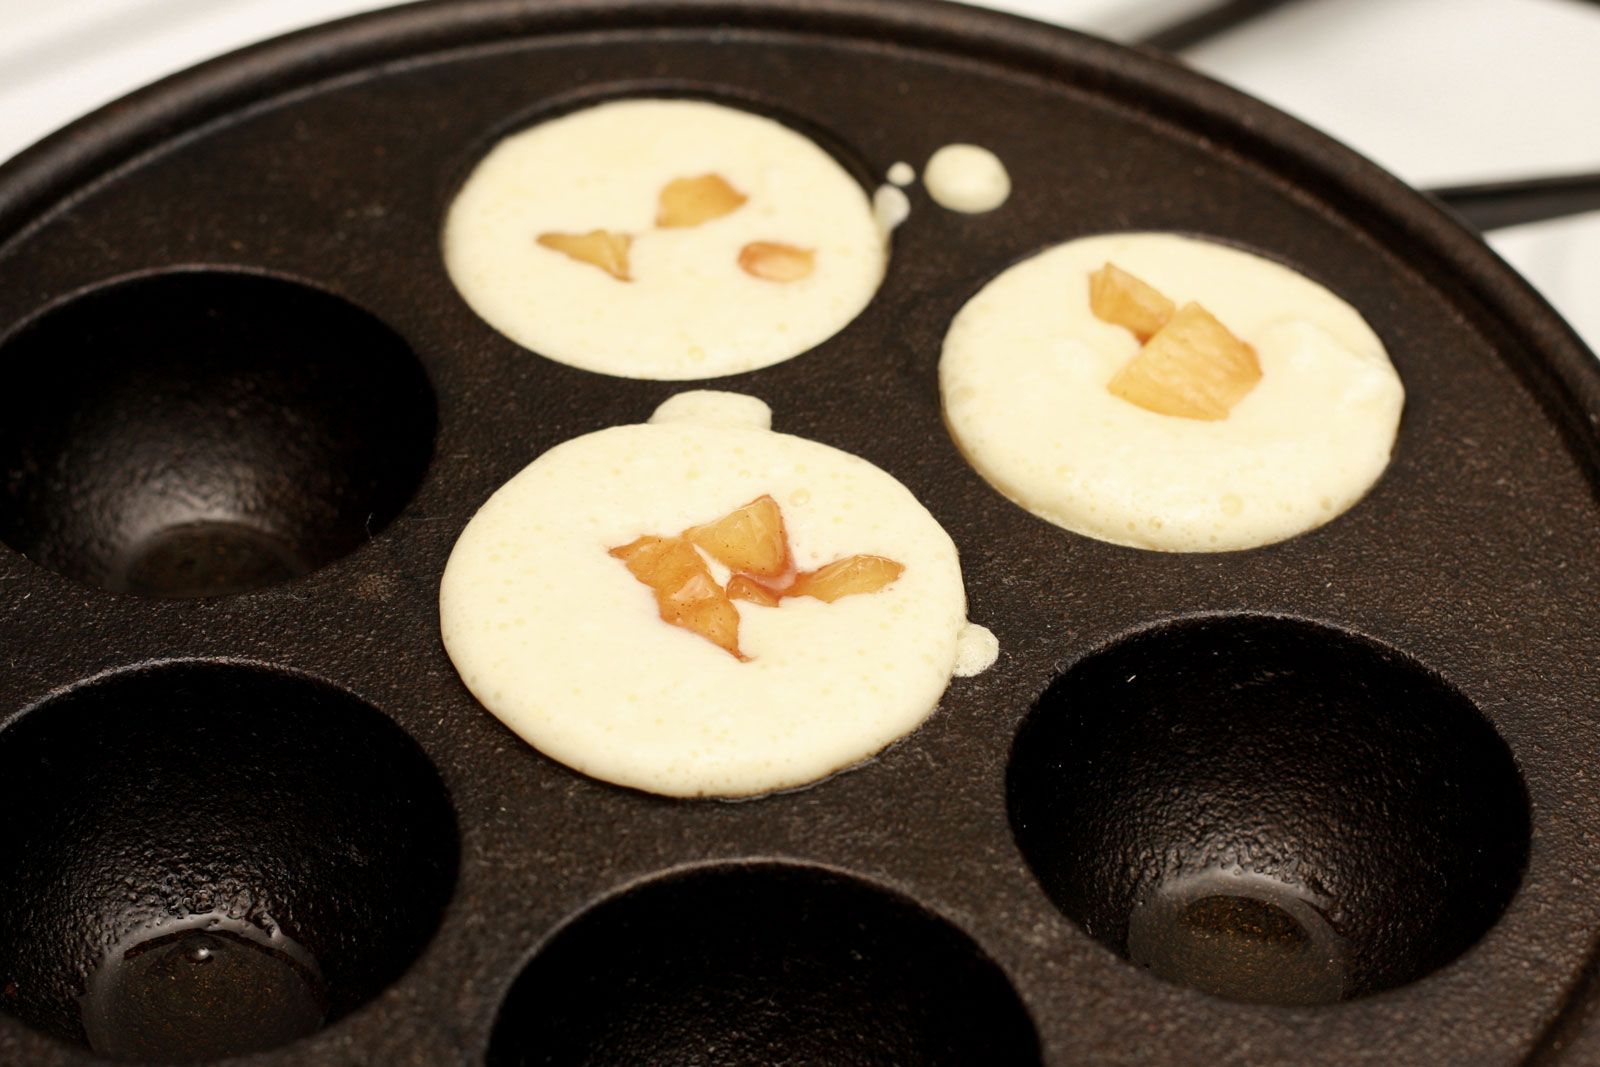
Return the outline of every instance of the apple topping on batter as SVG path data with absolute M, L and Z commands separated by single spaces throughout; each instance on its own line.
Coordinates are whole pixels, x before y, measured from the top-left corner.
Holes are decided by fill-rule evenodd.
M 600 268 L 619 280 L 630 281 L 628 255 L 632 240 L 632 236 L 595 229 L 585 234 L 545 233 L 537 237 L 537 244 Z
M 729 579 L 726 591 L 730 600 L 744 600 L 766 607 L 777 607 L 781 601 L 783 594 L 774 591 L 748 575 L 736 574 Z
M 858 554 L 835 562 L 813 571 L 798 575 L 785 594 L 793 596 L 806 595 L 830 603 L 844 596 L 875 592 L 896 580 L 904 569 L 902 564 L 884 557 Z
M 781 283 L 798 281 L 810 275 L 814 269 L 815 251 L 775 242 L 757 241 L 744 245 L 738 258 L 739 265 L 747 274 L 763 280 Z
M 714 580 L 707 565 L 691 543 L 684 539 L 645 536 L 627 545 L 612 549 L 611 554 L 625 563 L 632 574 L 654 591 L 662 620 L 697 633 L 742 660 L 737 640 L 738 614 L 722 587 Z
M 770 579 L 785 575 L 791 567 L 787 537 L 779 507 L 770 495 L 764 495 L 719 520 L 687 529 L 683 536 L 735 573 Z
M 695 177 L 675 179 L 664 187 L 659 198 L 656 225 L 663 228 L 693 227 L 729 214 L 741 207 L 749 199 L 714 172 Z
M 709 173 L 695 177 L 674 179 L 661 189 L 655 224 L 660 229 L 695 227 L 734 212 L 749 199 L 716 174 Z M 547 233 L 537 236 L 537 244 L 598 267 L 622 281 L 631 281 L 628 258 L 633 236 L 596 229 L 585 234 Z M 811 275 L 815 268 L 815 251 L 777 242 L 758 241 L 745 244 L 738 255 L 738 266 L 748 274 L 762 280 L 781 283 L 795 282 Z
M 1172 317 L 1176 306 L 1172 301 L 1153 287 L 1108 261 L 1101 269 L 1090 275 L 1090 305 L 1092 313 L 1102 321 L 1128 328 L 1143 345 Z
M 1114 395 L 1155 413 L 1208 421 L 1226 419 L 1233 406 L 1252 390 L 1263 375 L 1255 352 L 1199 304 L 1191 302 L 1174 311 L 1172 301 L 1141 280 L 1109 263 L 1089 277 L 1091 312 L 1104 321 L 1127 328 L 1143 343 L 1140 352 L 1109 381 L 1107 388 Z
M 654 591 L 662 620 L 707 638 L 742 661 L 748 658 L 738 650 L 739 618 L 733 600 L 742 600 L 765 607 L 777 607 L 784 597 L 807 596 L 830 603 L 846 596 L 877 592 L 897 580 L 905 566 L 885 557 L 857 554 L 808 572 L 796 572 L 781 512 L 771 495 L 764 495 L 715 521 L 691 527 L 676 537 L 645 536 L 609 551 L 641 582 Z M 718 584 L 698 548 L 732 572 L 725 588 Z

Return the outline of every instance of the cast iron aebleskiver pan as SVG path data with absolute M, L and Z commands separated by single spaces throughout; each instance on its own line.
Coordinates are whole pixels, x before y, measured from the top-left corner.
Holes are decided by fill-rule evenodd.
M 364 17 L 248 50 L 150 88 L 58 134 L 0 171 L 0 801 L 0 1063 L 96 1063 L 83 1041 L 183 1040 L 198 1058 L 217 1031 L 296 1032 L 320 1012 L 329 1025 L 252 1063 L 705 1063 L 1388 1064 L 1583 1062 L 1600 907 L 1594 760 L 1600 615 L 1593 359 L 1536 295 L 1450 218 L 1343 148 L 1162 58 L 975 9 L 895 2 L 517 2 L 427 4 Z M 956 681 L 924 727 L 871 762 L 801 791 L 738 804 L 669 801 L 569 773 L 514 738 L 467 695 L 438 643 L 436 583 L 455 536 L 487 495 L 544 449 L 582 432 L 640 419 L 685 384 L 624 381 L 571 370 L 515 348 L 469 313 L 438 256 L 440 215 L 467 168 L 502 132 L 589 100 L 644 93 L 696 94 L 770 113 L 819 138 L 867 183 L 954 140 L 986 143 L 1008 164 L 1016 191 L 1000 211 L 969 217 L 938 210 L 917 187 L 879 297 L 848 330 L 791 363 L 710 383 L 764 397 L 780 429 L 831 443 L 885 466 L 927 502 L 962 550 L 972 616 L 1000 636 L 1002 659 L 982 677 Z M 1296 540 L 1234 555 L 1158 555 L 1091 542 L 1028 517 L 970 471 L 943 430 L 934 375 L 942 331 L 962 302 L 1003 267 L 1056 241 L 1118 228 L 1200 232 L 1285 260 L 1352 301 L 1386 341 L 1409 394 L 1392 468 L 1353 511 Z M 1140 966 L 1200 951 L 1225 927 L 1236 946 L 1287 967 L 1265 1005 L 1162 980 Z M 210 1013 L 174 1037 L 142 1032 L 141 995 L 104 986 L 100 958 L 131 945 L 130 974 L 184 975 Z M 263 995 L 283 1019 L 229 1015 L 246 995 Z

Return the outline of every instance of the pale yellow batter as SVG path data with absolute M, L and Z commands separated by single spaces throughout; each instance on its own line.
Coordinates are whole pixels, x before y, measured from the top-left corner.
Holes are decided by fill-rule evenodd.
M 721 376 L 767 367 L 815 347 L 848 324 L 870 301 L 886 270 L 887 236 L 865 191 L 833 158 L 806 137 L 770 119 L 703 101 L 631 99 L 605 103 L 530 128 L 503 140 L 474 169 L 449 209 L 443 236 L 445 265 L 465 301 L 495 329 L 542 356 L 583 369 L 630 378 L 680 380 Z M 694 225 L 660 225 L 660 197 L 670 182 L 709 175 L 719 178 L 739 200 L 736 209 Z M 786 281 L 750 272 L 749 246 L 780 246 L 808 255 L 805 276 Z M 596 232 L 609 236 L 604 269 L 562 248 Z
M 1060 245 L 1008 269 L 988 284 L 958 313 L 947 334 L 939 367 L 946 421 L 963 453 L 989 482 L 1027 510 L 1069 530 L 1119 544 L 1171 551 L 1215 551 L 1250 548 L 1293 536 L 1343 513 L 1375 483 L 1389 462 L 1403 404 L 1403 387 L 1378 338 L 1351 305 L 1294 271 L 1261 257 L 1208 241 L 1157 233 L 1123 233 L 1084 238 Z M 1257 353 L 1262 379 L 1222 420 L 1206 421 L 1154 413 L 1111 394 L 1106 383 L 1139 352 L 1140 342 L 1125 328 L 1098 320 L 1090 311 L 1087 278 L 1108 262 L 1130 272 L 1180 304 L 1197 301 Z
M 462 532 L 440 584 L 440 620 L 445 646 L 467 686 L 486 707 L 542 752 L 586 775 L 670 796 L 751 795 L 797 786 L 858 762 L 913 730 L 933 711 L 953 673 L 972 674 L 995 660 L 993 635 L 967 622 L 957 550 L 934 518 L 891 476 L 865 461 L 824 445 L 764 428 L 771 412 L 750 397 L 697 391 L 669 400 L 651 423 L 600 430 L 550 449 L 493 495 Z M 765 493 L 779 503 L 800 571 L 864 552 L 892 559 L 905 569 L 888 587 L 832 602 L 797 595 L 772 607 L 738 603 L 741 660 L 703 636 L 664 621 L 653 595 L 610 550 L 645 536 L 671 534 L 721 517 Z M 716 579 L 726 585 L 728 570 L 712 562 Z

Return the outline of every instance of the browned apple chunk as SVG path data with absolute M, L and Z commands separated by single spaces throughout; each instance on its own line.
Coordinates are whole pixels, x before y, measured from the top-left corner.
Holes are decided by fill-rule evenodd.
M 746 273 L 763 280 L 781 283 L 795 282 L 813 274 L 815 256 L 814 251 L 776 242 L 757 241 L 747 244 L 743 247 L 738 258 L 739 265 Z
M 717 521 L 690 528 L 682 535 L 734 572 L 772 579 L 783 574 L 790 568 L 788 540 L 779 506 L 770 495 L 764 495 Z
M 854 555 L 810 572 L 796 575 L 780 508 L 770 495 L 765 495 L 715 521 L 686 529 L 679 537 L 644 536 L 609 553 L 624 562 L 635 577 L 654 591 L 662 620 L 705 637 L 742 661 L 747 659 L 738 648 L 739 615 L 734 600 L 775 608 L 788 596 L 810 596 L 829 603 L 847 595 L 876 592 L 898 579 L 905 566 L 882 556 Z M 731 573 L 725 590 L 714 578 L 700 551 L 728 567 Z
M 664 621 L 703 636 L 739 659 L 744 659 L 738 648 L 739 615 L 734 605 L 712 576 L 707 565 L 694 546 L 686 539 L 645 536 L 627 545 L 611 549 L 610 554 L 624 562 L 635 577 L 654 591 L 661 617 Z
M 730 600 L 739 600 L 751 602 L 766 607 L 777 607 L 784 594 L 774 591 L 748 575 L 736 575 L 730 578 L 727 587 L 727 594 Z
M 600 268 L 619 280 L 630 281 L 628 255 L 632 240 L 631 235 L 595 230 L 584 234 L 549 233 L 538 235 L 537 244 Z
M 1234 405 L 1250 392 L 1263 375 L 1254 350 L 1235 336 L 1199 304 L 1190 303 L 1183 306 L 1108 383 L 1109 392 L 1143 408 L 1161 414 L 1213 421 L 1226 418 Z
M 666 228 L 693 227 L 731 213 L 747 202 L 747 197 L 732 187 L 720 176 L 713 172 L 696 177 L 675 179 L 664 187 L 659 198 L 656 225 Z
M 1169 321 L 1175 310 L 1174 302 L 1145 282 L 1108 261 L 1101 269 L 1090 275 L 1090 307 L 1093 314 L 1102 321 L 1127 328 L 1143 344 Z
M 835 562 L 813 571 L 799 574 L 784 595 L 810 596 L 830 603 L 848 595 L 876 592 L 895 581 L 904 570 L 904 565 L 884 557 L 859 554 Z

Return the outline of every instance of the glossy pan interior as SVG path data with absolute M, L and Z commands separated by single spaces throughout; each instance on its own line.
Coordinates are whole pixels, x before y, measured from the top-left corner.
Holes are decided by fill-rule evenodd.
M 1581 1042 L 1600 913 L 1595 662 L 1600 658 L 1600 550 L 1593 358 L 1530 290 L 1446 214 L 1335 143 L 1160 57 L 974 9 L 885 0 L 698 2 L 507 0 L 399 8 L 264 45 L 158 84 L 60 133 L 0 170 L 0 1062 L 96 1063 L 87 1041 L 129 1059 L 267 1048 L 258 1063 L 462 1063 L 1507 1064 L 1557 1056 Z M 998 634 L 1002 658 L 984 675 L 954 682 L 928 722 L 875 759 L 808 788 L 740 803 L 667 800 L 584 779 L 524 746 L 470 698 L 440 647 L 437 581 L 455 537 L 488 494 L 547 447 L 593 429 L 641 420 L 685 383 L 622 380 L 573 370 L 517 348 L 470 313 L 441 265 L 439 222 L 457 184 L 498 135 L 589 100 L 647 93 L 707 97 L 773 115 L 818 139 L 867 185 L 953 141 L 984 143 L 1010 168 L 1013 196 L 988 215 L 945 212 L 916 185 L 879 295 L 853 324 L 814 351 L 769 369 L 703 384 L 762 396 L 780 428 L 865 456 L 909 485 L 961 548 L 972 617 Z M 1170 556 L 1101 544 L 1030 518 L 971 471 L 944 430 L 935 375 L 942 332 L 963 302 L 1007 264 L 1070 237 L 1131 228 L 1206 234 L 1289 263 L 1355 304 L 1384 340 L 1408 390 L 1392 466 L 1357 507 L 1316 531 L 1250 552 Z M 145 998 L 180 971 L 200 1014 L 165 1032 Z

